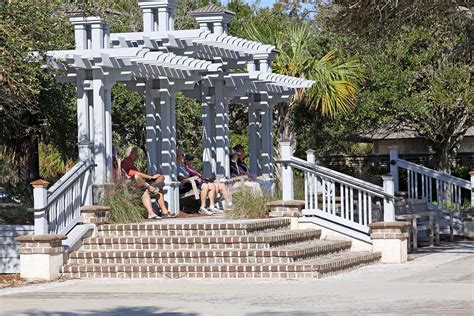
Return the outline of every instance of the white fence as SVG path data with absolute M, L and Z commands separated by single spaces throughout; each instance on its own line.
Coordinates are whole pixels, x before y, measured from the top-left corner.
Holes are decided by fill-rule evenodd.
M 95 165 L 89 161 L 80 161 L 72 168 L 57 182 L 49 189 L 46 188 L 48 183 L 39 181 L 32 183 L 34 187 L 34 230 L 35 234 L 67 234 L 74 226 L 82 221 L 80 210 L 81 206 L 92 204 L 92 175 L 91 171 Z
M 302 216 L 317 216 L 336 224 L 364 234 L 369 234 L 368 224 L 374 221 L 395 221 L 394 204 L 394 185 L 391 175 L 384 176 L 384 186 L 382 187 L 336 171 L 317 165 L 312 151 L 308 151 L 306 161 L 293 156 L 290 142 L 283 141 L 281 145 L 282 161 L 282 182 L 283 200 L 294 200 L 293 183 L 293 169 L 298 170 L 304 173 L 304 185 L 305 207 L 302 212 Z
M 18 251 L 21 244 L 14 239 L 19 236 L 29 235 L 33 234 L 34 229 L 33 225 L 0 225 L 0 274 L 5 273 L 20 273 L 20 262 L 19 255 Z
M 405 169 L 407 173 L 407 190 L 408 198 L 417 199 L 425 199 L 434 207 L 438 207 L 458 211 L 465 207 L 469 207 L 467 200 L 470 198 L 470 206 L 474 208 L 474 175 L 471 175 L 471 181 L 469 181 L 459 178 L 418 165 L 399 158 L 396 148 L 391 148 L 390 155 L 391 173 L 395 180 L 395 189 L 398 190 L 399 186 L 399 168 Z

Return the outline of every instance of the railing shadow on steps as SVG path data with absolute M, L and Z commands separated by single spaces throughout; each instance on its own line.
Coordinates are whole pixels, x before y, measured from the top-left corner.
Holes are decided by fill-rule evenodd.
M 375 221 L 395 221 L 395 212 L 394 203 L 397 199 L 394 195 L 394 183 L 391 175 L 383 175 L 384 185 L 382 187 L 316 164 L 313 150 L 307 150 L 307 161 L 293 156 L 293 149 L 290 141 L 280 141 L 282 160 L 276 162 L 282 164 L 282 186 L 283 200 L 294 200 L 293 175 L 293 168 L 304 173 L 304 186 L 305 206 L 302 212 L 303 217 L 309 218 L 314 217 L 321 219 L 331 226 L 331 228 L 344 234 L 370 242 L 369 232 L 370 232 L 369 224 Z
M 93 169 L 96 165 L 87 159 L 86 161 L 80 161 L 74 166 L 54 184 L 47 190 L 49 183 L 43 180 L 39 180 L 32 182 L 34 189 L 34 207 L 29 211 L 34 212 L 34 235 L 51 234 L 66 234 L 72 230 L 74 226 L 82 222 L 82 218 L 80 210 L 82 206 L 92 204 L 92 173 Z

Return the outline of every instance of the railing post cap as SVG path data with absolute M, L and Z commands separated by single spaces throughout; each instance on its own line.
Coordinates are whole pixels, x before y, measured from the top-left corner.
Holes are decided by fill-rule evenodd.
M 314 154 L 315 151 L 311 149 L 307 149 L 309 150 L 306 150 L 306 154 Z
M 469 174 L 470 176 L 474 176 L 474 170 L 472 171 L 470 171 Z
M 280 142 L 281 145 L 291 145 L 292 141 L 291 139 L 281 139 Z
M 384 174 L 383 176 L 382 174 L 382 178 L 385 182 L 385 180 L 393 180 L 393 176 L 390 174 Z
M 48 186 L 50 183 L 44 180 L 40 179 L 36 180 L 30 183 L 34 188 L 38 188 L 43 187 L 43 188 L 48 187 Z
M 391 145 L 386 147 L 390 150 L 396 150 L 400 147 L 397 145 Z

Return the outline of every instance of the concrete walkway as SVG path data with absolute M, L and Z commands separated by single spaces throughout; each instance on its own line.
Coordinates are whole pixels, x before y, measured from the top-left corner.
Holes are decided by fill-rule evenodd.
M 7 315 L 73 315 L 77 314 L 98 315 L 284 315 L 343 314 L 347 315 L 374 314 L 425 314 L 448 315 L 474 315 L 474 242 L 464 242 L 428 250 L 416 255 L 407 264 L 379 264 L 366 266 L 355 270 L 317 280 L 216 280 L 189 280 L 185 279 L 171 280 L 76 280 L 0 290 L 0 313 Z

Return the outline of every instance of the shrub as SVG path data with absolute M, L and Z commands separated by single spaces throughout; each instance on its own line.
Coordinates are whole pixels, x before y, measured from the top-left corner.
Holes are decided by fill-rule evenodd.
M 103 204 L 110 207 L 112 209 L 109 213 L 109 220 L 114 223 L 126 223 L 139 222 L 143 220 L 145 215 L 145 209 L 142 204 L 140 196 L 133 193 L 131 187 L 126 183 L 118 183 L 113 186 L 109 187 L 105 194 Z
M 253 194 L 249 188 L 244 188 L 239 191 L 233 194 L 233 203 L 234 205 L 233 209 L 226 212 L 226 217 L 234 219 L 268 218 L 268 210 L 265 206 L 266 203 L 276 199 L 269 195 L 257 196 Z

